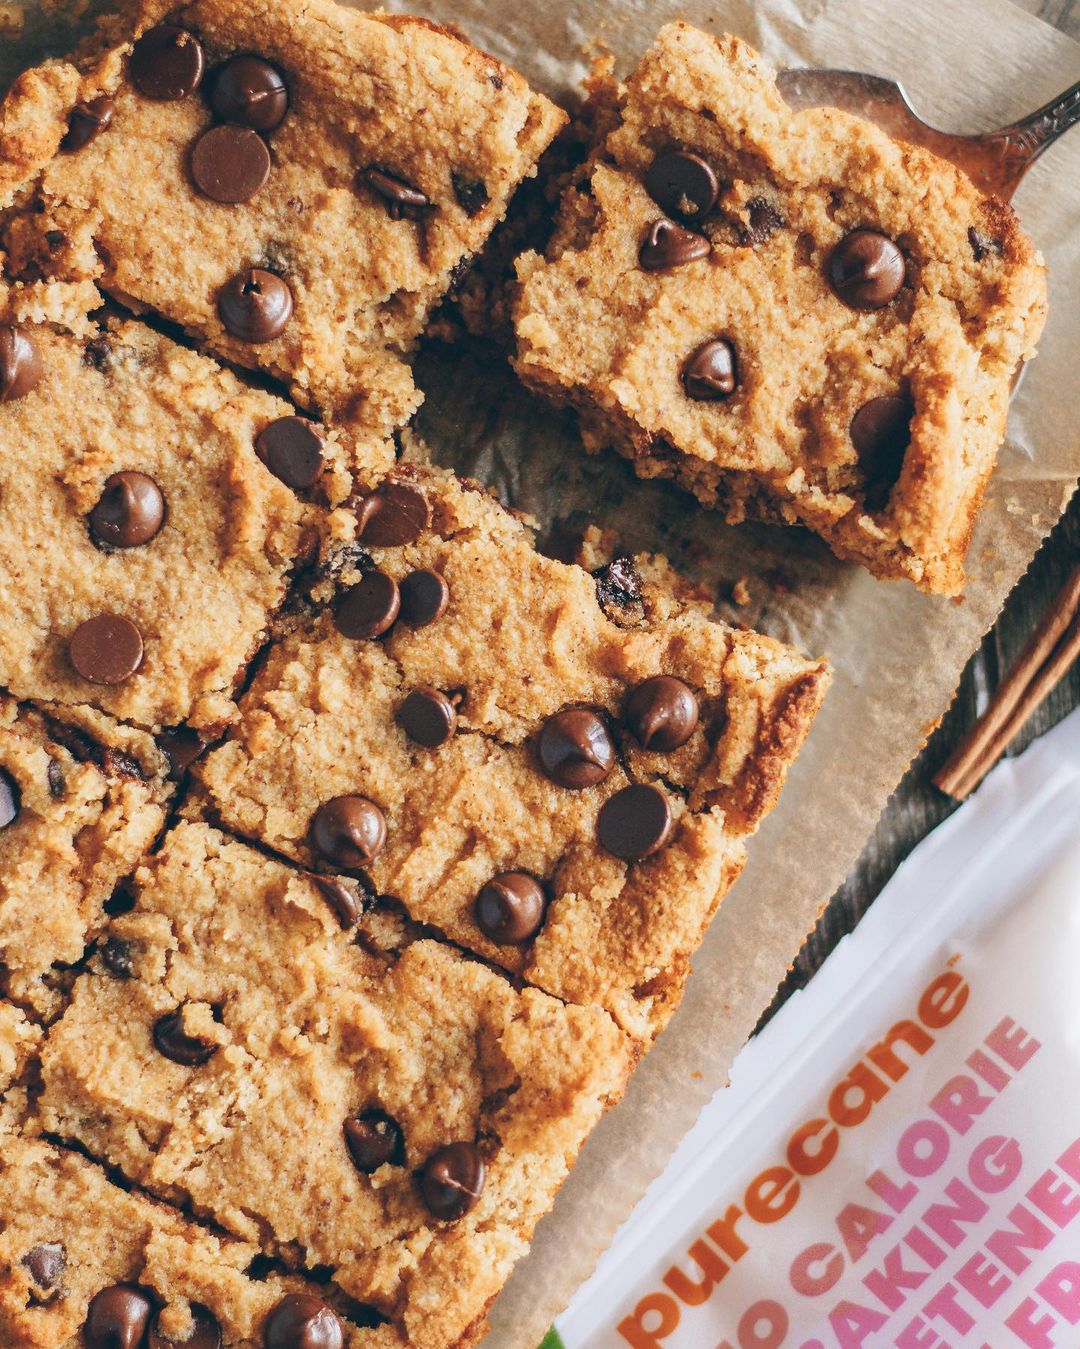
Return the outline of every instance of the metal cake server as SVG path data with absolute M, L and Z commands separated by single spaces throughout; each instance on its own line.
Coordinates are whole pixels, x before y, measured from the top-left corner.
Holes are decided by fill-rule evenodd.
M 1008 201 L 1028 169 L 1051 144 L 1080 119 L 1080 81 L 1035 112 L 1008 127 L 975 135 L 950 134 L 930 126 L 917 115 L 900 83 L 890 79 L 859 72 L 823 69 L 791 69 L 780 72 L 777 85 L 783 98 L 794 108 L 835 107 L 872 121 L 893 137 L 925 148 L 959 166 L 982 192 Z

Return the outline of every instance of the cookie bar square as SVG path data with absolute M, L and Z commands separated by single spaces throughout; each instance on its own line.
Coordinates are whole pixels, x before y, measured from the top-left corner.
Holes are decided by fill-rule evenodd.
M 165 1199 L 187 1203 L 221 1227 L 298 1267 L 325 1267 L 337 1288 L 393 1327 L 397 1337 L 373 1342 L 429 1349 L 472 1345 L 481 1334 L 484 1312 L 528 1243 L 592 1125 L 621 1091 L 634 1057 L 631 1044 L 602 1010 L 567 1007 L 535 989 L 518 992 L 502 974 L 430 940 L 410 940 L 397 917 L 363 914 L 357 930 L 343 930 L 341 914 L 357 907 L 357 887 L 300 872 L 202 824 L 181 823 L 137 875 L 137 907 L 114 921 L 109 939 L 127 955 L 123 970 L 98 958 L 75 986 L 70 1006 L 51 1030 L 42 1061 L 41 1124 Z
M 123 302 L 167 316 L 231 362 L 265 371 L 288 383 L 299 402 L 336 419 L 386 429 L 405 421 L 420 401 L 404 358 L 436 304 L 503 215 L 513 191 L 566 118 L 509 69 L 448 30 L 421 19 L 362 13 L 326 0 L 190 0 L 141 0 L 104 26 L 101 44 L 67 101 L 62 71 L 31 72 L 41 108 L 52 113 L 54 155 L 25 194 L 30 206 L 5 231 L 9 273 L 20 280 L 95 281 Z M 41 162 L 44 133 L 26 114 L 27 85 L 15 87 L 10 118 L 35 129 L 26 135 L 28 170 Z
M 103 907 L 121 879 L 130 874 L 163 827 L 167 790 L 160 778 L 151 777 L 130 749 L 98 746 L 74 729 L 51 725 L 40 715 L 0 697 L 0 991 L 44 1017 L 54 1014 L 63 998 L 64 970 L 82 959 L 86 947 L 107 921 Z
M 676 598 L 659 563 L 652 583 L 625 558 L 599 576 L 537 554 L 528 528 L 489 497 L 446 476 L 405 465 L 360 506 L 361 538 L 346 551 L 329 604 L 272 647 L 241 703 L 229 738 L 197 767 L 210 818 L 314 869 L 352 873 L 374 894 L 395 897 L 415 919 L 566 1001 L 605 1007 L 634 1037 L 650 1040 L 679 1002 L 693 953 L 721 897 L 743 866 L 745 839 L 771 807 L 826 689 L 827 667 L 763 637 L 710 621 L 699 602 Z
M 748 516 L 810 527 L 841 556 L 934 593 L 958 592 L 974 520 L 1004 434 L 1011 382 L 1022 362 L 1033 355 L 1046 313 L 1044 265 L 1007 204 L 982 197 L 961 171 L 924 150 L 893 141 L 873 125 L 837 110 L 790 111 L 778 94 L 773 73 L 745 43 L 678 24 L 666 26 L 618 96 L 618 119 L 566 197 L 548 258 L 528 254 L 519 261 L 516 370 L 529 385 L 578 408 L 590 446 L 615 445 L 643 476 L 672 476 L 735 523 Z
M 336 1337 L 309 1341 L 342 1349 L 391 1349 L 397 1338 L 350 1322 L 346 1310 L 328 1305 L 327 1291 L 297 1276 L 274 1273 L 254 1277 L 249 1271 L 259 1247 L 209 1231 L 177 1212 L 112 1183 L 102 1170 L 83 1157 L 39 1139 L 17 1136 L 4 1139 L 0 1152 L 0 1342 L 23 1349 L 103 1349 L 114 1346 L 152 1345 L 160 1349 L 182 1344 L 189 1349 L 277 1349 L 300 1344 L 304 1317 Z
M 287 482 L 295 462 L 274 440 L 284 429 L 314 443 L 314 461 L 325 455 L 329 478 L 350 481 L 340 445 L 318 436 L 282 399 L 243 386 L 234 375 L 137 323 L 120 323 L 81 340 L 43 325 L 0 325 L 0 372 L 7 398 L 0 402 L 0 443 L 19 450 L 0 454 L 0 684 L 18 698 L 59 709 L 65 717 L 90 708 L 150 730 L 187 721 L 211 731 L 228 718 L 233 689 L 284 596 L 290 570 L 308 551 L 323 512 L 300 498 Z

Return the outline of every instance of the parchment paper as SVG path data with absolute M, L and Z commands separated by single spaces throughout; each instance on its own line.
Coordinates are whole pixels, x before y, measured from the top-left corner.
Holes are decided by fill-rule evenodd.
M 1043 156 L 1026 179 L 1015 204 L 1050 265 L 1051 311 L 1040 354 L 1017 391 L 1007 439 L 969 558 L 970 582 L 962 603 L 920 596 L 907 584 L 877 582 L 859 569 L 836 562 L 819 542 L 796 531 L 724 526 L 671 485 L 637 482 L 622 459 L 584 457 L 569 418 L 523 392 L 492 349 L 433 347 L 419 359 L 418 378 L 427 395 L 419 426 L 441 460 L 497 486 L 504 499 L 535 514 L 543 524 L 591 521 L 617 529 L 626 548 L 659 550 L 724 597 L 734 579 L 748 576 L 752 603 L 729 615 L 834 661 L 836 681 L 777 810 L 752 843 L 746 873 L 726 900 L 699 954 L 683 1006 L 633 1079 L 628 1094 L 591 1137 L 530 1253 L 493 1307 L 489 1349 L 533 1349 L 725 1075 L 828 898 L 847 873 L 894 786 L 946 709 L 967 659 L 1066 503 L 1080 471 L 1080 308 L 1080 130 Z M 681 16 L 710 31 L 740 33 L 776 64 L 850 67 L 900 77 L 922 113 L 948 129 L 974 131 L 1005 123 L 1037 107 L 1080 77 L 1080 47 L 1005 0 L 632 0 L 552 0 L 532 6 L 501 0 L 397 0 L 387 6 L 458 24 L 480 45 L 513 64 L 543 90 L 566 102 L 584 71 L 588 47 L 599 39 L 612 50 L 625 73 L 664 21 Z M 31 50 L 0 40 L 0 81 Z

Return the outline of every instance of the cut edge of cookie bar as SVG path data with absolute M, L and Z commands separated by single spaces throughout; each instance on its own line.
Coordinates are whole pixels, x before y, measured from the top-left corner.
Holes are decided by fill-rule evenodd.
M 135 909 L 115 919 L 109 936 L 130 958 L 122 970 L 95 956 L 45 1045 L 35 1126 L 117 1169 L 131 1182 L 279 1258 L 298 1271 L 327 1268 L 332 1287 L 393 1325 L 396 1336 L 355 1338 L 357 1346 L 406 1344 L 412 1349 L 466 1348 L 480 1337 L 487 1308 L 528 1246 L 536 1222 L 549 1209 L 584 1139 L 606 1108 L 621 1095 L 638 1051 L 601 1008 L 568 1007 L 536 989 L 520 989 L 483 963 L 410 931 L 386 912 L 364 913 L 356 930 L 344 930 L 326 882 L 201 823 L 180 823 L 138 871 Z M 470 1168 L 465 1202 L 454 1178 L 466 1161 Z M 451 1167 L 449 1189 L 440 1188 L 441 1165 Z
M 612 445 L 632 460 L 639 475 L 673 477 L 735 524 L 747 517 L 810 527 L 842 558 L 858 561 L 882 578 L 908 578 L 928 593 L 957 593 L 975 519 L 1004 434 L 1011 383 L 1018 366 L 1033 355 L 1046 312 L 1046 268 L 1007 204 L 981 196 L 958 168 L 916 147 L 893 141 L 872 124 L 830 108 L 793 112 L 781 101 L 769 66 L 743 41 L 670 24 L 618 93 L 621 118 L 564 196 L 560 221 L 546 260 L 529 253 L 519 260 L 516 370 L 528 385 L 578 409 L 589 448 Z M 848 307 L 828 279 L 838 245 L 857 230 L 881 231 L 900 248 L 895 297 L 875 309 Z M 715 176 L 719 196 L 702 221 L 682 213 L 689 199 L 658 205 L 645 183 L 655 158 L 687 152 L 704 159 Z M 701 345 L 720 337 L 734 349 L 734 365 L 706 401 L 688 394 L 684 373 Z M 640 262 L 658 220 L 684 228 L 675 263 Z
M 529 528 L 481 490 L 433 469 L 402 462 L 383 488 L 426 503 L 428 526 L 397 545 L 352 544 L 333 581 L 322 581 L 315 608 L 273 645 L 240 703 L 240 714 L 227 739 L 196 766 L 197 789 L 186 809 L 315 870 L 352 874 L 370 896 L 388 896 L 437 934 L 570 1003 L 603 1006 L 637 1039 L 649 1043 L 678 1005 L 695 951 L 718 904 L 744 864 L 745 840 L 772 806 L 825 693 L 829 669 L 765 637 L 708 620 L 708 606 L 671 587 L 670 569 L 655 559 L 622 560 L 599 577 L 536 553 Z M 697 719 L 680 744 L 666 751 L 643 748 L 623 719 L 631 692 L 659 675 L 680 682 Z M 420 628 L 386 610 L 377 639 L 349 636 L 349 607 L 373 585 L 397 596 L 415 573 L 441 575 L 450 597 L 444 611 Z M 364 867 L 320 852 L 311 829 L 324 805 L 343 797 L 374 804 L 387 830 L 381 848 Z M 578 708 L 608 759 L 588 784 L 571 789 L 540 768 L 539 746 Z M 666 833 L 637 858 L 619 857 L 599 843 L 598 820 L 610 798 L 637 784 L 636 803 L 664 814 Z M 536 908 L 524 937 L 498 940 L 480 926 L 475 902 L 487 883 L 508 873 L 531 877 L 529 904 Z M 428 747 L 407 728 L 415 711 L 446 717 L 450 734 Z
M 566 116 L 510 69 L 447 28 L 413 17 L 367 13 L 326 0 L 267 8 L 260 0 L 120 0 L 70 64 L 57 60 L 21 76 L 0 113 L 0 145 L 10 145 L 13 163 L 0 184 L 0 204 L 16 196 L 19 209 L 7 212 L 8 269 L 16 279 L 83 290 L 96 285 L 136 313 L 157 312 L 230 363 L 264 372 L 285 383 L 300 406 L 338 423 L 384 434 L 406 422 L 421 401 L 406 360 L 436 303 L 448 292 L 502 216 L 517 185 L 529 175 Z M 284 71 L 290 99 L 283 123 L 264 132 L 271 146 L 270 180 L 250 199 L 222 205 L 194 188 L 188 146 L 210 125 L 205 105 L 221 58 L 254 48 Z M 207 44 L 206 68 L 199 91 L 174 99 L 150 99 L 135 93 L 127 73 L 135 40 L 163 23 L 192 26 Z M 272 276 L 268 284 L 289 291 L 289 318 L 272 334 L 249 335 L 223 323 L 222 296 L 252 267 Z M 65 148 L 71 108 L 111 99 L 107 128 L 76 149 Z M 155 165 L 139 220 L 130 219 L 128 162 L 111 158 L 121 141 L 136 161 Z M 372 108 L 377 95 L 397 120 L 396 136 L 371 139 Z M 436 142 L 426 147 L 417 129 L 425 124 Z M 188 258 L 177 287 L 176 255 Z M 373 188 L 364 174 L 382 174 Z

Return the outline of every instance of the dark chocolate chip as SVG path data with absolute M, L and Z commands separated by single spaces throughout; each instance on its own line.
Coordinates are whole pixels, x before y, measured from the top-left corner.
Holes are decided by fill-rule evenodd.
M 366 185 L 383 200 L 390 218 L 395 220 L 403 218 L 418 219 L 431 207 L 429 196 L 401 179 L 376 168 L 369 168 L 358 173 L 358 181 Z
M 836 295 L 849 307 L 860 310 L 875 310 L 889 304 L 896 296 L 904 284 L 906 269 L 904 255 L 894 240 L 879 231 L 864 228 L 854 230 L 838 243 L 831 253 L 828 264 L 829 280 Z
M 77 673 L 89 682 L 106 686 L 115 686 L 123 683 L 141 667 L 144 652 L 142 636 L 135 624 L 124 615 L 102 614 L 86 620 L 77 627 L 69 640 L 68 649 L 69 660 Z
M 715 204 L 719 191 L 719 184 L 714 170 L 702 157 L 689 152 L 674 151 L 658 155 L 653 161 L 645 175 L 645 190 L 669 215 L 686 223 L 698 223 L 706 216 Z
M 596 585 L 598 603 L 606 610 L 610 606 L 620 609 L 625 609 L 641 601 L 642 595 L 642 579 L 631 557 L 619 556 L 593 573 Z
M 165 516 L 165 505 L 163 495 L 156 482 L 146 474 L 136 471 L 122 471 L 111 475 L 106 479 L 101 497 L 91 512 L 89 518 L 91 533 L 97 542 L 108 547 L 124 549 L 140 546 L 152 540 L 162 528 Z
M 394 579 L 381 571 L 372 571 L 365 574 L 361 580 L 343 593 L 337 600 L 334 611 L 335 623 L 342 635 L 352 639 L 365 639 L 379 636 L 391 627 L 398 615 L 400 607 L 400 593 Z
M 868 401 L 857 410 L 851 421 L 849 431 L 861 468 L 867 479 L 867 505 L 874 510 L 884 507 L 901 471 L 905 454 L 910 441 L 910 424 L 916 410 L 908 399 L 900 396 L 881 396 Z
M 748 226 L 742 233 L 742 241 L 755 247 L 765 242 L 779 229 L 784 227 L 785 222 L 771 202 L 762 197 L 755 197 L 747 203 Z
M 60 1242 L 42 1242 L 31 1248 L 21 1259 L 21 1263 L 28 1272 L 37 1289 L 44 1292 L 54 1292 L 66 1269 L 66 1249 Z
M 14 777 L 5 769 L 0 766 L 0 828 L 7 827 L 17 819 L 20 811 L 20 802 L 21 796 L 19 787 Z
M 644 749 L 656 752 L 670 752 L 685 744 L 698 724 L 699 706 L 697 696 L 684 682 L 672 676 L 660 675 L 645 680 L 634 688 L 627 699 L 625 717 L 627 724 Z
M 51 252 L 55 251 L 65 244 L 70 242 L 69 236 L 62 230 L 54 229 L 45 231 L 45 240 Z
M 531 940 L 542 927 L 546 897 L 542 886 L 533 876 L 522 872 L 506 872 L 495 876 L 483 886 L 476 899 L 474 913 L 477 925 L 490 940 L 500 945 L 515 944 Z
M 145 1290 L 131 1284 L 118 1284 L 101 1290 L 91 1301 L 83 1330 L 83 1336 L 87 1349 L 140 1349 L 154 1308 Z
M 184 1030 L 182 1007 L 173 1012 L 165 1015 L 155 1022 L 152 1033 L 154 1043 L 159 1052 L 172 1061 L 183 1066 L 200 1066 L 208 1062 L 217 1049 L 217 1045 L 199 1036 L 191 1035 Z
M 103 945 L 101 954 L 102 962 L 106 969 L 117 978 L 126 979 L 132 977 L 133 972 L 132 953 L 130 944 L 123 939 L 115 936 L 110 936 Z
M 208 198 L 222 204 L 239 204 L 249 201 L 266 184 L 271 168 L 270 154 L 264 141 L 257 132 L 248 127 L 223 124 L 210 127 L 193 144 L 190 159 L 191 176 L 198 190 Z
M 299 491 L 309 488 L 317 480 L 323 464 L 323 441 L 311 422 L 301 417 L 293 415 L 280 418 L 268 424 L 255 439 L 254 445 L 258 457 L 274 476 L 294 490 Z
M 111 369 L 113 354 L 111 342 L 103 335 L 92 339 L 85 344 L 83 358 L 84 365 L 103 374 Z
M 272 1310 L 264 1326 L 263 1341 L 265 1349 L 343 1349 L 344 1333 L 340 1320 L 330 1307 L 314 1295 L 303 1293 L 293 1293 L 285 1296 Z
M 215 73 L 210 100 L 214 111 L 224 122 L 236 124 L 262 132 L 270 132 L 280 125 L 288 109 L 288 90 L 282 75 L 268 62 L 252 55 L 240 55 L 227 60 Z
M 445 613 L 449 603 L 449 589 L 443 576 L 434 570 L 422 569 L 409 573 L 400 583 L 400 618 L 410 627 L 421 628 L 433 623 Z
M 67 131 L 61 142 L 61 151 L 73 152 L 83 148 L 109 128 L 115 113 L 115 102 L 111 97 L 103 96 L 84 102 L 77 103 L 72 110 Z
M 15 401 L 27 395 L 39 382 L 42 372 L 42 362 L 40 352 L 35 341 L 23 328 L 12 325 L 0 325 L 0 403 Z
M 469 217 L 474 217 L 488 205 L 489 201 L 488 189 L 483 181 L 470 178 L 454 171 L 450 176 L 454 193 L 459 204 Z
M 645 270 L 653 271 L 673 269 L 710 255 L 711 242 L 702 235 L 689 230 L 671 220 L 661 217 L 649 226 L 639 252 L 639 264 Z
M 370 1174 L 386 1164 L 400 1166 L 405 1162 L 404 1135 L 399 1123 L 383 1111 L 372 1109 L 346 1120 L 344 1126 L 345 1140 L 352 1159 L 358 1170 L 365 1174 Z
M 218 300 L 218 311 L 222 324 L 233 337 L 252 345 L 270 342 L 282 334 L 292 315 L 294 304 L 292 292 L 288 284 L 274 273 L 258 268 L 248 268 L 238 274 L 223 287 Z
M 360 498 L 355 507 L 358 524 L 358 535 L 367 545 L 376 547 L 399 546 L 413 541 L 430 527 L 432 515 L 430 503 L 422 488 L 405 482 L 387 482 L 375 492 Z
M 208 1309 L 200 1304 L 190 1304 L 192 1327 L 188 1335 L 182 1341 L 164 1335 L 159 1328 L 160 1311 L 153 1319 L 146 1342 L 146 1349 L 220 1349 L 222 1342 L 222 1332 L 219 1322 Z
M 727 399 L 736 389 L 738 382 L 737 364 L 734 346 L 726 338 L 715 338 L 707 341 L 693 351 L 682 367 L 681 378 L 687 396 L 696 401 L 718 401 Z
M 597 784 L 607 778 L 615 763 L 615 747 L 604 720 L 593 710 L 585 707 L 572 707 L 554 714 L 545 721 L 538 738 L 537 751 L 542 769 L 548 778 L 557 784 L 576 791 Z
M 477 1203 L 483 1190 L 486 1174 L 486 1166 L 477 1146 L 471 1142 L 457 1142 L 441 1148 L 429 1157 L 420 1179 L 421 1194 L 429 1212 L 437 1219 L 450 1222 L 463 1218 Z
M 633 784 L 622 789 L 606 801 L 598 816 L 598 836 L 603 847 L 619 858 L 630 861 L 650 856 L 664 846 L 670 839 L 674 823 L 667 797 L 661 789 L 653 785 Z
M 987 235 L 978 230 L 975 226 L 970 226 L 967 232 L 967 236 L 975 261 L 980 263 L 987 255 L 1000 256 L 1002 251 L 1002 244 L 1000 240 Z
M 203 48 L 194 33 L 174 25 L 166 24 L 149 29 L 135 43 L 130 60 L 131 78 L 141 93 L 152 99 L 174 101 L 187 97 L 197 89 L 203 77 L 205 62 Z
M 101 756 L 101 770 L 107 777 L 116 777 L 140 780 L 146 780 L 142 770 L 138 762 L 130 755 L 113 747 L 105 748 Z
M 190 766 L 201 754 L 205 748 L 205 744 L 197 732 L 186 726 L 179 726 L 162 732 L 158 737 L 159 746 L 169 761 L 168 778 L 173 781 L 180 780 Z
M 333 798 L 318 808 L 312 819 L 309 833 L 311 846 L 320 855 L 330 861 L 347 868 L 360 868 L 369 865 L 382 851 L 386 843 L 387 829 L 384 815 L 375 803 L 360 795 L 344 795 Z
M 445 693 L 428 686 L 423 686 L 412 690 L 398 709 L 397 720 L 411 740 L 428 748 L 437 748 L 452 738 L 456 730 L 457 716 L 455 705 Z
M 47 766 L 46 773 L 48 787 L 51 798 L 58 800 L 66 795 L 66 783 L 63 767 L 58 760 L 50 758 Z
M 340 878 L 309 873 L 309 877 L 334 913 L 343 930 L 348 930 L 355 926 L 359 920 L 362 910 L 361 904 L 352 890 Z

